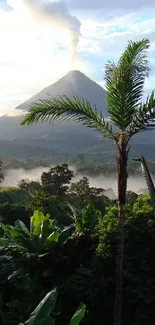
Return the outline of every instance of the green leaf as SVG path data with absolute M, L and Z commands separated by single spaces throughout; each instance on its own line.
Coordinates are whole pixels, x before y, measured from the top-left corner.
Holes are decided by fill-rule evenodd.
M 59 241 L 60 243 L 64 243 L 63 242 L 68 240 L 72 234 L 76 227 L 75 224 L 71 224 L 70 226 L 65 227 L 61 233 L 60 232 Z
M 46 252 L 46 253 L 38 255 L 39 258 L 43 258 L 48 255 L 49 255 L 49 252 Z
M 51 233 L 47 239 L 47 241 L 52 242 L 58 242 L 59 236 L 59 232 L 58 231 L 54 231 L 52 234 Z
M 39 237 L 42 243 L 42 245 L 43 245 L 45 241 L 51 232 L 52 227 L 52 223 L 49 221 L 53 221 L 51 220 L 44 220 L 43 222 L 42 220 L 41 226 L 40 235 Z
M 21 240 L 21 244 L 24 240 L 25 243 L 27 240 L 27 236 L 24 237 L 24 234 L 22 233 L 14 227 L 12 227 L 12 229 L 10 231 L 12 238 L 12 239 L 15 243 L 17 242 L 18 244 Z
M 21 270 L 20 269 L 16 271 L 15 271 L 8 277 L 8 281 L 11 281 L 16 279 L 20 276 L 18 275 L 21 275 Z
M 102 113 L 98 114 L 96 110 L 92 108 L 89 102 L 85 99 L 81 99 L 74 96 L 72 100 L 65 96 L 59 96 L 59 98 L 53 98 L 49 100 L 45 99 L 40 100 L 36 103 L 32 103 L 30 106 L 29 111 L 21 122 L 21 125 L 29 125 L 34 123 L 38 123 L 39 121 L 44 122 L 58 120 L 73 120 L 81 123 L 86 126 L 97 130 L 103 133 L 109 134 L 111 137 L 112 135 L 111 125 L 106 123 L 102 114 Z
M 151 130 L 153 126 L 154 128 L 155 126 L 155 113 L 154 109 L 155 105 L 155 93 L 153 90 L 152 93 L 149 95 L 148 96 L 145 103 L 140 103 L 140 104 L 133 119 L 131 125 L 130 123 L 129 133 L 130 137 L 135 134 L 141 131 L 143 131 L 147 129 L 149 130 L 151 124 Z
M 11 237 L 9 237 L 10 242 L 10 246 L 15 245 L 16 247 L 16 249 L 20 249 L 26 251 L 28 250 L 29 251 L 36 247 L 34 247 L 34 243 L 30 240 L 29 236 L 25 233 L 21 232 L 14 227 L 10 226 L 10 233 Z M 9 245 L 7 243 L 6 241 L 6 245 L 5 245 L 5 241 L 4 244 L 5 246 Z
M 81 225 L 79 221 L 77 221 L 76 224 L 76 231 L 80 231 L 81 229 Z
M 138 105 L 142 99 L 144 87 L 145 80 L 149 73 L 150 69 L 150 65 L 148 59 L 148 51 L 150 44 L 149 39 L 141 39 L 143 40 L 132 42 L 131 40 L 125 50 L 121 56 L 117 64 L 113 62 L 108 62 L 105 68 L 105 77 L 107 94 L 108 110 L 110 117 L 111 122 L 116 125 L 119 129 L 124 130 L 129 127 L 137 110 Z
M 55 323 L 55 319 L 49 316 L 50 317 L 42 318 L 39 322 L 38 320 L 37 325 L 54 325 Z
M 36 210 L 31 218 L 30 224 L 31 222 L 31 234 L 36 235 L 34 236 L 39 236 L 41 231 L 41 226 L 42 222 L 49 219 L 49 215 L 45 216 L 41 211 L 37 210 Z
M 73 316 L 70 322 L 70 325 L 78 325 L 83 318 L 85 314 L 86 309 L 86 305 L 81 303 L 79 307 Z
M 55 288 L 55 289 L 48 293 L 44 298 L 39 304 L 35 310 L 31 313 L 30 318 L 23 324 L 26 325 L 42 325 L 46 324 L 45 321 L 46 319 L 47 321 L 47 325 L 52 325 L 54 324 L 52 318 L 51 319 L 51 323 L 49 323 L 49 317 L 52 311 L 55 307 L 58 295 L 57 294 L 57 288 Z M 42 321 L 43 323 L 40 322 Z
M 3 230 L 5 235 L 9 238 L 11 238 L 10 229 L 10 227 L 9 227 L 4 224 L 0 222 L 0 226 L 2 230 Z
M 23 231 L 25 233 L 29 235 L 29 233 L 30 235 L 29 230 L 23 222 L 19 220 L 16 220 L 15 222 L 15 226 L 19 231 Z
M 49 248 L 49 249 L 53 247 L 53 245 L 54 245 L 58 242 L 59 238 L 59 232 L 58 231 L 54 231 L 53 233 L 49 235 L 45 242 L 44 246 L 47 248 Z

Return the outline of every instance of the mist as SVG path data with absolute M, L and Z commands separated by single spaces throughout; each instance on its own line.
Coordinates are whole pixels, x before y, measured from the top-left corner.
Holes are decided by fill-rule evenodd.
M 70 47 L 72 61 L 74 61 L 76 57 L 77 49 L 81 33 L 80 34 L 81 27 L 81 23 L 78 18 L 70 13 L 69 8 L 66 1 L 62 0 L 53 1 L 45 0 L 7 0 L 8 3 L 13 9 L 18 10 L 23 14 L 27 11 L 35 21 L 44 24 L 49 25 L 50 29 L 52 25 L 62 29 L 63 34 L 64 30 L 68 32 L 70 36 L 70 42 L 69 49 Z M 51 32 L 52 34 L 52 29 Z
M 73 178 L 72 182 L 75 182 L 86 176 L 89 178 L 90 186 L 92 187 L 96 187 L 106 189 L 104 190 L 112 189 L 114 193 L 113 196 L 108 190 L 105 194 L 111 199 L 115 199 L 117 194 L 117 179 L 115 175 L 108 176 L 103 174 L 97 176 L 91 177 L 86 174 L 82 174 L 77 172 L 76 168 L 73 166 L 69 166 L 70 169 L 74 171 L 75 175 L 74 180 Z M 19 181 L 22 179 L 24 179 L 40 181 L 41 173 L 49 171 L 49 167 L 45 168 L 46 167 L 39 167 L 31 170 L 19 169 L 11 169 L 5 170 L 5 179 L 2 185 L 7 186 L 17 186 Z M 128 179 L 128 185 L 127 190 L 130 190 L 138 194 L 140 194 L 144 192 L 147 192 L 146 188 L 147 188 L 145 180 L 143 176 L 144 175 L 140 176 L 130 176 Z M 153 178 L 154 183 L 155 182 L 155 178 Z M 53 167 L 55 166 L 50 166 Z

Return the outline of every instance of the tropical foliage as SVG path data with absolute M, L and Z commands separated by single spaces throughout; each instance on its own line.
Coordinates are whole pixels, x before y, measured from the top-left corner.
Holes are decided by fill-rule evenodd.
M 114 316 L 114 325 L 121 325 L 122 295 L 122 278 L 123 266 L 124 244 L 124 212 L 126 199 L 127 185 L 127 168 L 128 156 L 130 149 L 128 145 L 132 136 L 155 125 L 155 95 L 153 90 L 144 104 L 142 101 L 145 80 L 148 76 L 150 71 L 150 65 L 147 57 L 150 44 L 149 39 L 142 39 L 141 41 L 133 42 L 129 42 L 127 47 L 116 64 L 109 61 L 105 68 L 105 77 L 107 96 L 108 110 L 110 121 L 106 121 L 102 113 L 98 114 L 97 110 L 92 108 L 87 99 L 82 99 L 74 97 L 72 100 L 67 97 L 54 98 L 50 99 L 42 99 L 38 102 L 32 104 L 28 112 L 21 123 L 23 125 L 29 125 L 34 123 L 51 121 L 56 120 L 67 120 L 71 119 L 84 125 L 100 132 L 102 136 L 110 138 L 115 142 L 117 149 L 118 186 L 118 230 L 116 280 L 116 294 Z
M 55 317 L 53 314 L 51 318 L 51 313 L 53 312 L 55 308 L 58 295 L 57 294 L 57 289 L 55 288 L 44 297 L 44 298 L 37 307 L 31 314 L 30 318 L 24 323 L 20 323 L 19 325 L 34 325 L 55 324 Z M 86 307 L 85 305 L 81 303 L 79 307 L 73 316 L 70 322 L 70 325 L 78 325 L 83 317 L 85 313 Z
M 16 221 L 15 225 L 1 225 L 0 280 L 1 293 L 3 298 L 2 313 L 6 325 L 24 323 L 26 319 L 29 320 L 30 314 L 44 297 L 57 286 L 58 297 L 55 309 L 49 315 L 55 319 L 55 324 L 69 324 L 71 318 L 81 301 L 85 303 L 88 311 L 81 323 L 92 325 L 105 323 L 111 325 L 113 318 L 113 301 L 115 289 L 115 261 L 117 237 L 118 210 L 111 200 L 111 205 L 107 206 L 104 213 L 95 209 L 91 203 L 86 206 L 80 211 L 70 206 L 70 217 L 72 221 L 69 227 L 64 226 L 58 227 L 56 221 L 45 214 L 36 211 L 30 220 L 30 224 L 27 228 L 20 221 Z M 140 325 L 147 324 L 151 325 L 154 318 L 155 288 L 154 275 L 154 255 L 155 225 L 150 197 L 146 195 L 138 196 L 130 191 L 126 208 L 125 231 L 124 283 L 124 297 L 122 321 L 127 325 L 136 324 Z M 51 241 L 50 245 L 46 246 L 47 238 L 57 231 L 57 240 Z

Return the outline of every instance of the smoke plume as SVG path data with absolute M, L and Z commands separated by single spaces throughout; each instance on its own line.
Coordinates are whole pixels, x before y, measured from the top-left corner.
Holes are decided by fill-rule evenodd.
M 72 60 L 74 60 L 76 56 L 77 48 L 79 41 L 80 35 L 81 23 L 77 18 L 76 16 L 72 15 L 69 11 L 69 9 L 67 3 L 63 0 L 52 1 L 46 0 L 8 0 L 8 4 L 13 8 L 15 9 L 19 9 L 23 7 L 23 9 L 27 10 L 35 20 L 43 24 L 49 24 L 54 25 L 62 29 L 62 34 L 64 29 L 69 32 L 70 36 L 70 47 L 72 58 Z

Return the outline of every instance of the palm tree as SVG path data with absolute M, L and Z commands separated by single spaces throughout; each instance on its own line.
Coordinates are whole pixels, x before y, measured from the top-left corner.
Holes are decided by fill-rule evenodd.
M 117 147 L 118 157 L 117 155 L 118 178 L 118 232 L 117 255 L 116 280 L 116 291 L 114 315 L 114 325 L 121 325 L 122 291 L 122 276 L 123 264 L 124 242 L 124 220 L 127 185 L 127 165 L 129 150 L 129 141 L 133 135 L 148 128 L 153 125 L 155 114 L 154 110 L 155 104 L 155 95 L 153 91 L 144 104 L 142 100 L 144 88 L 144 83 L 149 74 L 150 68 L 147 56 L 150 43 L 148 39 L 142 39 L 141 41 L 129 42 L 127 47 L 121 56 L 117 64 L 113 62 L 109 61 L 106 66 L 105 71 L 105 78 L 107 94 L 107 98 L 109 117 L 109 121 L 105 120 L 103 114 L 97 112 L 96 107 L 94 111 L 87 100 L 74 97 L 72 101 L 67 97 L 52 98 L 51 100 L 41 100 L 31 105 L 28 112 L 21 122 L 22 125 L 29 125 L 40 121 L 44 122 L 56 120 L 73 120 L 94 129 L 99 131 L 101 135 L 113 139 Z M 115 126 L 116 131 L 112 128 Z

